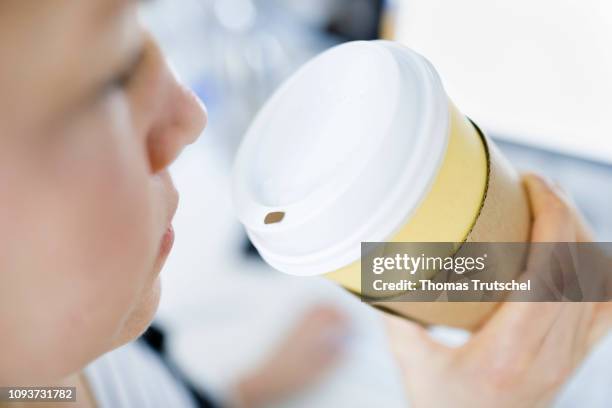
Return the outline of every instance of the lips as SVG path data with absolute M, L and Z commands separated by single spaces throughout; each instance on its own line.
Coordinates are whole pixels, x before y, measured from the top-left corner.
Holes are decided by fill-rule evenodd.
M 161 238 L 159 247 L 158 260 L 163 261 L 169 254 L 173 246 L 175 237 L 172 221 L 178 207 L 179 196 L 177 191 L 173 184 L 168 172 L 164 172 L 162 176 L 164 187 L 165 199 L 167 211 L 167 216 L 164 225 L 165 229 Z
M 159 254 L 159 258 L 164 258 L 168 256 L 173 246 L 175 237 L 173 226 L 170 224 L 162 237 L 160 245 Z

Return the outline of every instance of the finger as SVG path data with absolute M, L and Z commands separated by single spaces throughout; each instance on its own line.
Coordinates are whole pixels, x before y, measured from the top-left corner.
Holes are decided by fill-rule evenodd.
M 581 279 L 580 275 L 584 258 L 584 248 L 579 248 L 576 243 L 560 242 L 556 243 L 532 243 L 529 248 L 529 254 L 526 269 L 520 277 L 521 282 L 527 282 L 530 286 L 529 291 L 517 291 L 510 294 L 505 301 L 510 302 L 517 301 L 526 302 L 565 301 L 579 301 L 600 298 L 604 289 L 601 284 L 603 279 L 591 270 L 587 271 L 590 275 L 588 280 Z
M 570 193 L 559 183 L 555 181 L 554 186 L 556 192 L 571 209 L 574 215 L 575 221 L 574 225 L 576 232 L 578 242 L 590 242 L 595 239 L 595 235 L 590 225 L 579 210 L 578 206 Z
M 571 207 L 556 190 L 549 181 L 535 174 L 529 174 L 524 176 L 524 182 L 528 195 L 534 219 L 531 238 L 532 242 L 573 242 L 575 239 L 574 222 L 575 215 Z
M 525 272 L 521 278 L 524 281 L 531 281 L 532 290 L 527 294 L 521 292 L 509 296 L 508 300 L 511 301 L 515 298 L 523 300 L 550 300 L 555 298 L 559 295 L 557 288 L 561 278 L 560 270 L 555 262 L 556 258 L 565 252 L 553 243 L 568 242 L 574 242 L 576 238 L 574 218 L 575 214 L 568 204 L 561 196 L 551 182 L 537 175 L 529 174 L 524 177 L 525 186 L 528 193 L 534 219 L 531 233 L 532 243 L 529 249 L 529 254 Z
M 593 320 L 595 309 L 595 303 L 577 302 L 563 302 L 561 312 L 542 343 L 539 351 L 536 356 L 545 367 L 558 367 L 566 370 L 572 370 L 583 358 L 590 347 L 589 342 L 590 327 Z
M 525 175 L 524 180 L 532 206 L 535 219 L 534 223 L 532 241 L 537 242 L 556 242 L 556 244 L 531 244 L 527 273 L 523 275 L 522 280 L 531 280 L 532 289 L 529 295 L 534 300 L 559 300 L 567 298 L 573 300 L 577 300 L 593 293 L 595 282 L 587 288 L 589 293 L 584 293 L 580 286 L 578 262 L 578 252 L 580 248 L 575 244 L 563 244 L 567 242 L 580 242 L 591 241 L 593 236 L 589 226 L 583 219 L 569 195 L 557 184 L 552 183 L 536 175 Z M 516 294 L 524 300 L 524 294 Z
M 536 302 L 514 302 L 510 301 L 502 304 L 498 310 L 473 338 L 472 342 L 488 342 L 493 340 L 514 350 L 532 351 L 538 348 L 561 312 L 561 304 Z M 536 243 L 555 242 L 566 242 L 575 240 L 571 210 L 553 189 L 550 183 L 538 176 L 532 174 L 524 176 L 524 182 L 529 198 L 534 218 L 532 230 L 532 240 L 537 245 L 531 245 L 527 266 L 527 278 L 532 278 L 531 274 L 540 269 L 542 265 L 546 265 L 552 254 L 552 245 L 540 245 Z M 535 296 L 545 296 L 540 293 Z

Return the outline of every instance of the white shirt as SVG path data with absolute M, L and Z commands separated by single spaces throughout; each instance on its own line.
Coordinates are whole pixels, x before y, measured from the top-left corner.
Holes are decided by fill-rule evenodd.
M 93 362 L 85 369 L 85 374 L 94 397 L 99 408 L 128 408 L 185 407 L 189 408 L 197 406 L 188 389 L 179 381 L 175 378 L 157 354 L 141 342 L 135 341 L 104 355 Z

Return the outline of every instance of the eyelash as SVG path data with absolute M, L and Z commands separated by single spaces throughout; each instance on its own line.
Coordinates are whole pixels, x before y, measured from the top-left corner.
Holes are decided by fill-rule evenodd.
M 125 91 L 135 77 L 140 72 L 141 64 L 145 52 L 141 51 L 131 64 L 126 67 L 109 80 L 107 84 L 104 86 L 100 95 L 100 99 L 104 99 L 108 96 L 116 92 L 121 92 Z
M 108 85 L 108 90 L 122 90 L 126 89 L 129 84 L 134 76 L 136 69 L 130 69 L 130 70 L 123 72 L 112 79 Z

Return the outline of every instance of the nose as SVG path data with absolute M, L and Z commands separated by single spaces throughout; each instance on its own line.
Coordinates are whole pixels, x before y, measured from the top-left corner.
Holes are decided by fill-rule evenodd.
M 157 173 L 166 169 L 177 158 L 184 147 L 194 142 L 202 132 L 206 125 L 207 115 L 205 107 L 194 93 L 178 81 L 173 71 L 169 68 L 156 44 L 151 40 L 151 54 L 149 62 L 152 66 L 152 72 L 149 83 L 143 85 L 148 88 L 147 97 L 155 99 L 143 102 L 150 110 L 150 123 L 146 131 L 147 141 L 147 149 L 152 173 Z

